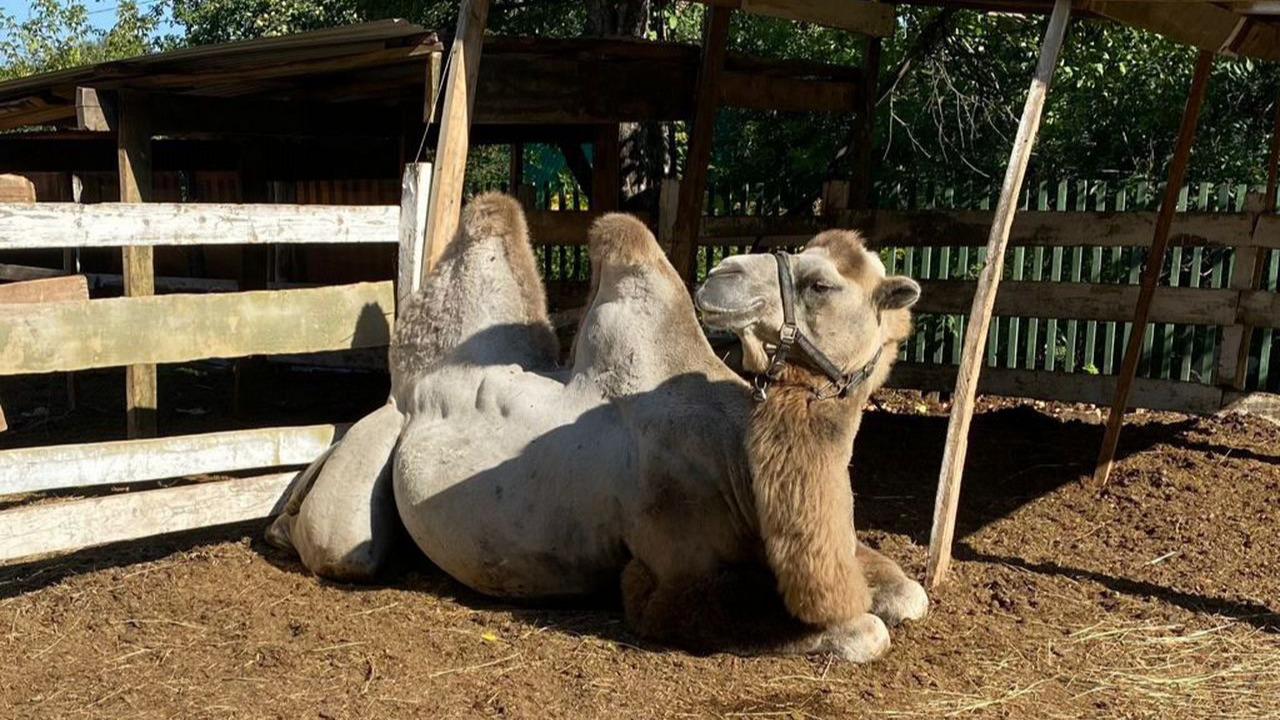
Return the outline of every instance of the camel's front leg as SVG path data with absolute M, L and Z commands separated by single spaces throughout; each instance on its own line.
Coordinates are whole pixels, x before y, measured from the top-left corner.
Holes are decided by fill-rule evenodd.
M 851 662 L 867 662 L 883 656 L 891 643 L 884 621 L 869 612 L 833 627 L 817 627 L 800 622 L 788 613 L 776 589 L 776 579 L 764 568 L 743 566 L 725 567 L 711 574 L 660 579 L 640 559 L 633 559 L 624 571 L 622 587 L 625 612 L 630 628 L 644 638 L 702 652 L 725 651 L 743 654 L 803 654 L 830 653 Z
M 909 578 L 894 561 L 859 541 L 855 553 L 861 564 L 865 578 L 872 591 L 872 601 L 871 612 L 890 626 L 896 625 L 905 620 L 919 620 L 927 614 L 929 602 L 924 588 L 917 582 Z

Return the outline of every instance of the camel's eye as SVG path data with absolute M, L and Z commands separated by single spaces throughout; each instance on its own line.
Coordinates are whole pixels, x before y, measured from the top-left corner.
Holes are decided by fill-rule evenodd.
M 821 280 L 817 280 L 810 284 L 809 290 L 817 294 L 826 294 L 831 293 L 839 289 L 836 285 Z

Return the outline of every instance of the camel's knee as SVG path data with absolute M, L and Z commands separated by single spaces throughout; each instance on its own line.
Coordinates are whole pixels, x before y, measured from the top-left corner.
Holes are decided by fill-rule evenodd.
M 394 405 L 388 404 L 357 423 L 331 452 L 295 515 L 279 518 L 269 531 L 269 537 L 287 541 L 298 553 L 304 565 L 316 575 L 347 581 L 372 579 L 382 567 L 398 534 L 398 518 L 394 503 L 391 475 L 391 459 L 400 434 L 402 417 Z

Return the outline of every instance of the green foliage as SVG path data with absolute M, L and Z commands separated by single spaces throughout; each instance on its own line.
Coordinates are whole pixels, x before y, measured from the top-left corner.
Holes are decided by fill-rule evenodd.
M 98 62 L 143 54 L 154 49 L 155 43 L 151 38 L 160 20 L 162 8 L 153 5 L 145 11 L 135 0 L 126 0 L 117 7 L 118 17 L 116 25 L 107 31 L 92 27 L 87 7 L 77 0 L 32 0 L 29 18 L 22 21 L 0 12 L 0 79 L 19 77 L 39 72 L 63 69 Z

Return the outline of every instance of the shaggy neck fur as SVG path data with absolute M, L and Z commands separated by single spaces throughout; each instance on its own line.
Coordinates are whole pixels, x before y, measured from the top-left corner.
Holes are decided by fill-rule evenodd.
M 758 520 L 767 560 L 776 577 L 784 603 L 795 618 L 814 625 L 827 626 L 854 619 L 869 609 L 870 596 L 855 554 L 856 542 L 853 521 L 853 497 L 847 470 L 860 417 L 871 387 L 864 385 L 844 398 L 816 399 L 814 393 L 828 383 L 823 375 L 802 367 L 788 366 L 779 380 L 771 386 L 768 399 L 753 406 L 748 436 L 748 453 Z

